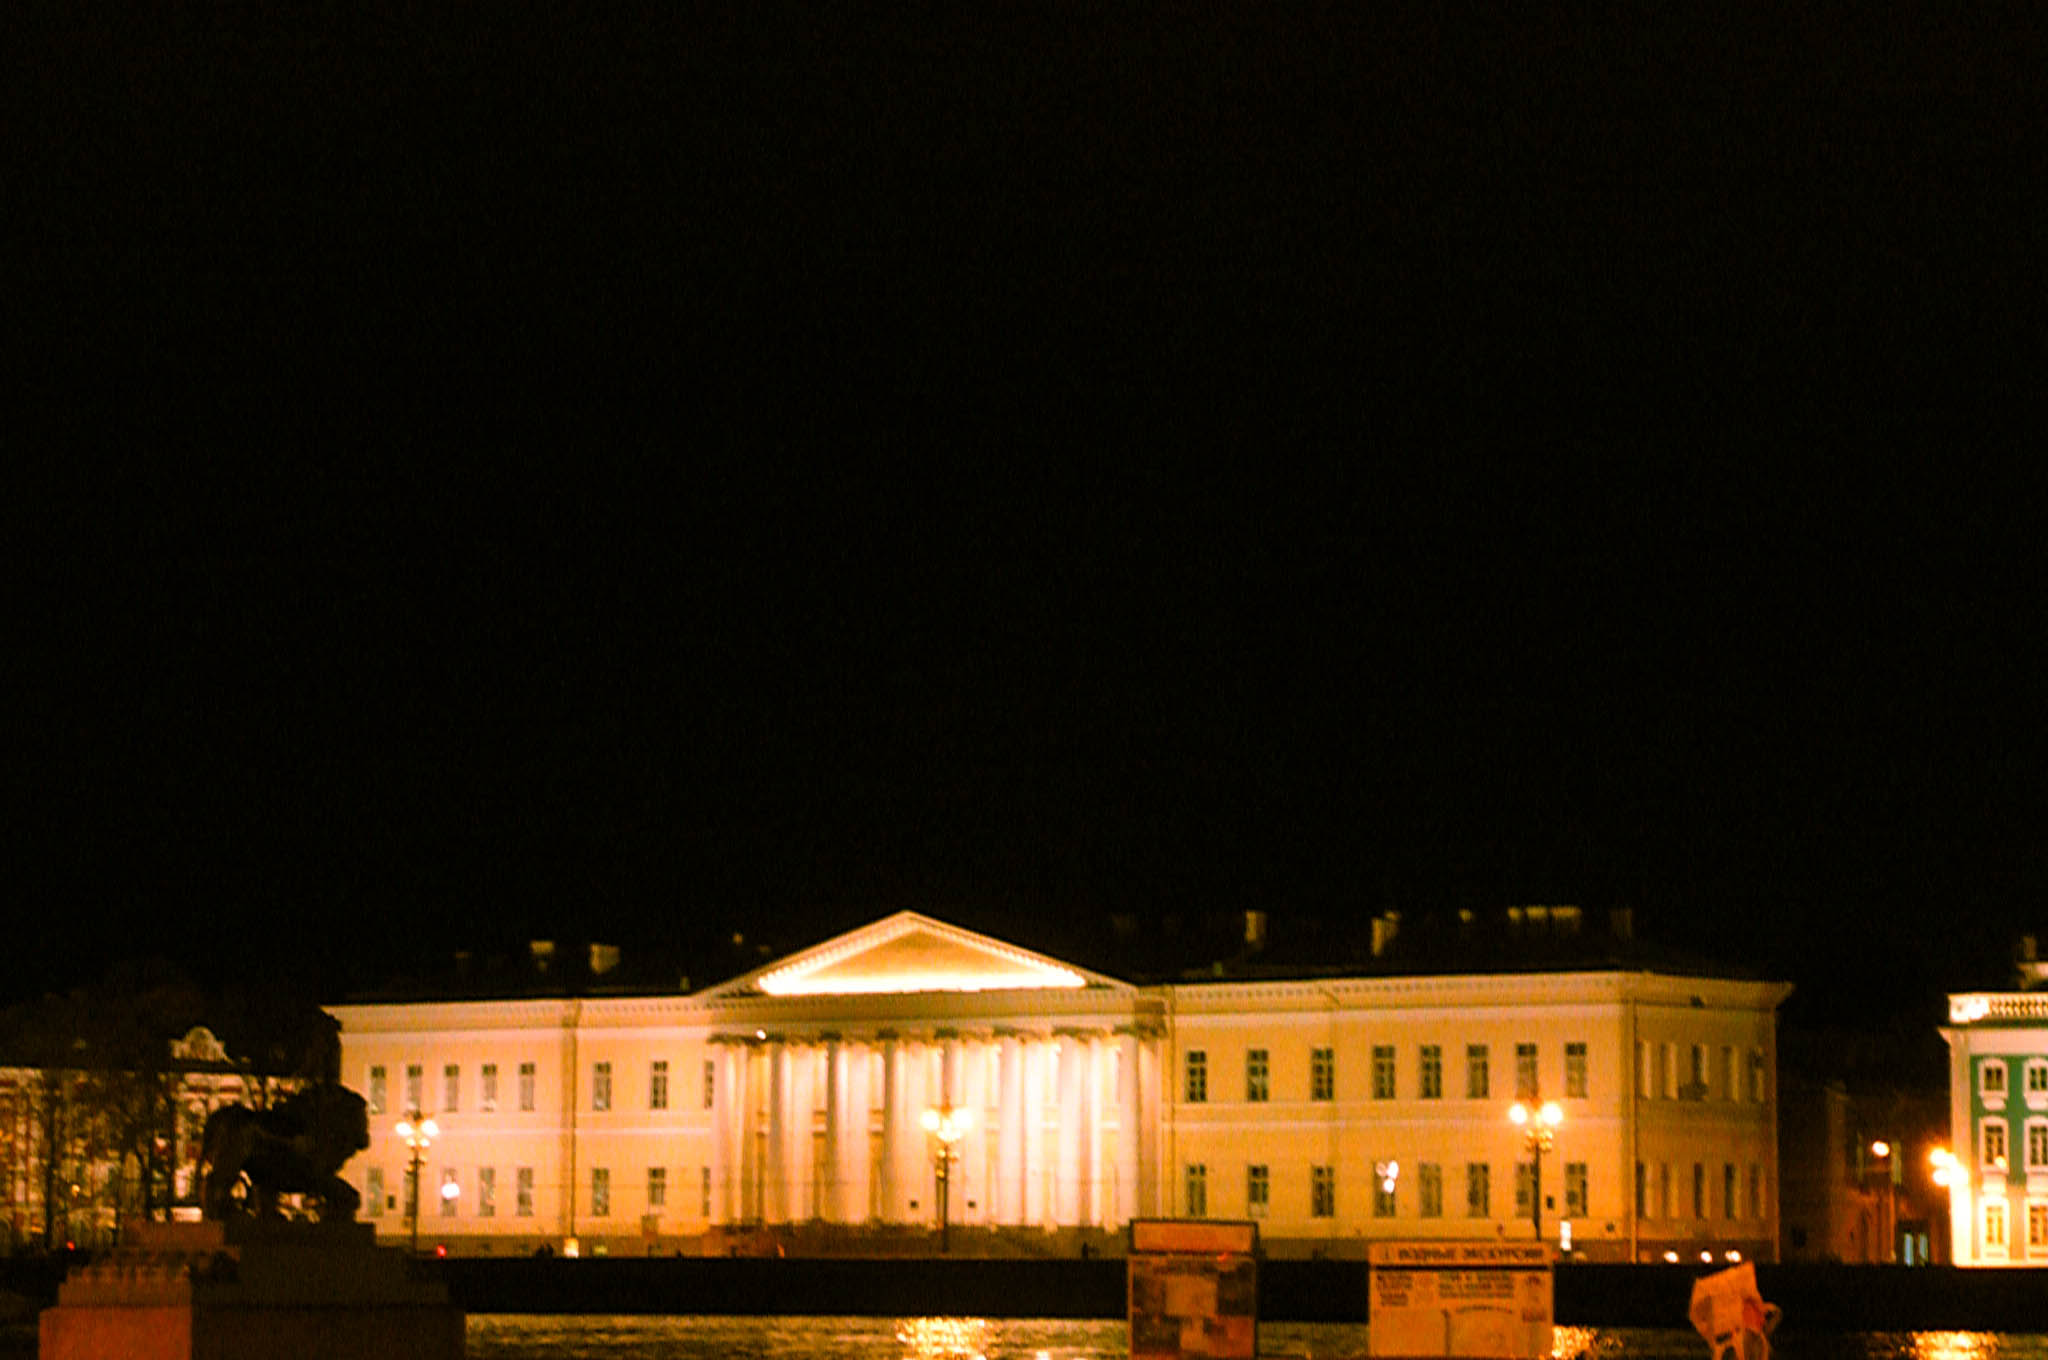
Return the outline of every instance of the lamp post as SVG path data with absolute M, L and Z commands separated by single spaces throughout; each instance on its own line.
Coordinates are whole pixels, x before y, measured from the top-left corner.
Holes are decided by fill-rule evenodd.
M 410 1150 L 409 1167 L 408 1213 L 410 1221 L 411 1252 L 416 1255 L 418 1250 L 421 1156 L 440 1132 L 432 1117 L 422 1118 L 419 1111 L 415 1109 L 397 1123 L 395 1130 Z
M 929 1108 L 923 1113 L 922 1124 L 934 1140 L 935 1181 L 942 1254 L 949 1252 L 949 1195 L 951 1166 L 955 1158 L 955 1146 L 971 1126 L 971 1110 L 957 1109 L 946 1103 L 934 1108 Z
M 1542 1242 L 1542 1156 L 1552 1149 L 1556 1131 L 1563 1122 L 1563 1111 L 1556 1102 L 1545 1102 L 1538 1106 L 1525 1105 L 1519 1101 L 1512 1105 L 1508 1113 L 1509 1121 L 1523 1131 L 1525 1144 L 1532 1157 L 1531 1207 L 1534 1237 L 1537 1242 Z
M 1868 1149 L 1873 1159 L 1883 1164 L 1886 1193 L 1884 1202 L 1885 1211 L 1882 1217 L 1887 1235 L 1887 1243 L 1882 1259 L 1885 1264 L 1895 1263 L 1897 1259 L 1898 1232 L 1897 1217 L 1898 1183 L 1901 1169 L 1899 1161 L 1893 1157 L 1893 1143 L 1882 1138 L 1871 1141 Z

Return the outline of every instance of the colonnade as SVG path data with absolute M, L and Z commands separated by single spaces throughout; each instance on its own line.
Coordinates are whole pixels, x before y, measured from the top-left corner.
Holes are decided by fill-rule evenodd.
M 1112 1228 L 1151 1210 L 1156 1171 L 1142 1154 L 1145 1106 L 1157 1102 L 1156 1043 L 1133 1026 L 1095 1028 L 877 1031 L 863 1035 L 755 1033 L 713 1035 L 710 1156 L 713 1222 L 930 1224 L 936 1220 L 937 1139 L 923 1126 L 926 1110 L 951 1109 L 967 1126 L 951 1153 L 949 1220 L 968 1225 Z

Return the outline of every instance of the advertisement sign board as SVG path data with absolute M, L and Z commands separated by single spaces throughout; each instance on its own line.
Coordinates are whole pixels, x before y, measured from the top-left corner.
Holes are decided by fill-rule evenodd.
M 1541 1244 L 1436 1241 L 1377 1243 L 1368 1248 L 1371 1277 L 1369 1345 L 1373 1357 L 1458 1357 L 1473 1360 L 1539 1360 L 1550 1355 L 1553 1347 L 1553 1278 L 1551 1249 Z

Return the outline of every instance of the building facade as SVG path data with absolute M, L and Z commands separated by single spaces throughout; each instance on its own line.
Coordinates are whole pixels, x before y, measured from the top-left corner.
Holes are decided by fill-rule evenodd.
M 1959 993 L 1949 997 L 1949 1023 L 1941 1031 L 1950 1053 L 1950 1158 L 1946 1164 L 1953 1263 L 1976 1266 L 2040 1266 L 2048 1263 L 2048 992 Z
M 1253 1217 L 1272 1253 L 1358 1256 L 1377 1237 L 1530 1238 L 1539 1182 L 1544 1235 L 1593 1260 L 1772 1258 L 1777 1231 L 1775 1012 L 1787 986 L 1635 971 L 1132 985 L 907 911 L 695 994 L 340 1006 L 344 1080 L 370 1099 L 373 1145 L 349 1166 L 381 1234 L 419 1237 L 457 1252 L 875 1249 L 925 1238 L 941 1209 L 962 1250 L 1023 1251 L 1113 1245 L 1133 1216 Z M 1514 1102 L 1557 1101 L 1564 1119 L 1538 1168 L 1507 1112 Z M 438 1126 L 431 1147 L 409 1148 L 397 1123 L 414 1113 Z

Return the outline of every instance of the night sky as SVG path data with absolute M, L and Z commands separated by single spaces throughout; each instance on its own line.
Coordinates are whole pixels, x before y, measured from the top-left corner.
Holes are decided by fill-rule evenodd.
M 1998 985 L 2048 886 L 2042 827 L 2041 139 L 2023 10 L 1753 13 L 1721 7 L 1410 23 L 1369 5 L 680 6 L 629 0 L 522 21 L 455 6 L 176 6 L 34 32 L 13 100 L 10 331 L 20 344 L 6 699 L 10 997 L 97 974 L 113 955 L 165 953 L 215 976 L 289 968 L 332 997 L 456 948 L 503 949 L 536 935 L 688 949 L 737 929 L 782 950 L 906 906 L 1052 948 L 1109 917 L 1269 910 L 1278 922 L 1535 901 L 1634 908 L 1638 932 L 1797 982 L 1792 1021 L 1932 1033 L 1942 990 Z

